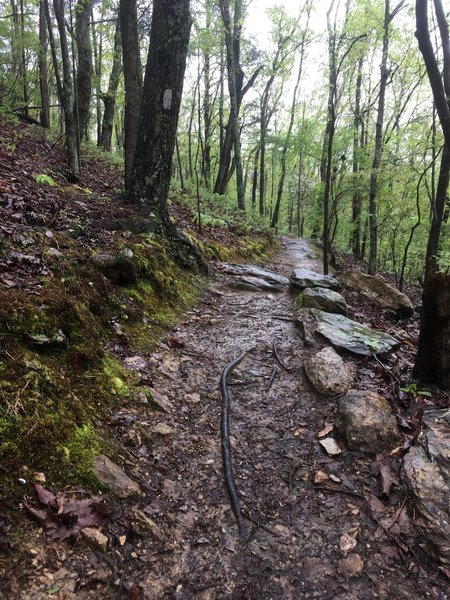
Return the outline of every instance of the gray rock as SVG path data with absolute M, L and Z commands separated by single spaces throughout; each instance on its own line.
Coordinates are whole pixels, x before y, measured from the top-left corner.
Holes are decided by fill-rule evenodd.
M 388 334 L 374 330 L 369 327 L 356 322 L 344 316 L 330 313 L 314 309 L 311 309 L 316 321 L 315 331 L 319 333 L 335 346 L 349 351 L 355 354 L 370 356 L 373 354 L 384 354 L 397 349 L 400 347 L 400 342 Z
M 425 541 L 425 548 L 432 557 L 446 564 L 450 564 L 450 410 L 446 410 L 426 412 L 423 419 L 424 429 L 419 438 L 419 444 L 411 449 L 404 459 L 404 473 L 417 518 L 414 522 Z
M 332 313 L 347 315 L 348 309 L 346 302 L 342 295 L 335 291 L 325 288 L 317 287 L 315 288 L 306 288 L 297 298 L 297 303 L 300 307 L 317 309 Z
M 327 347 L 305 360 L 304 365 L 305 372 L 309 380 L 315 389 L 320 393 L 326 395 L 339 395 L 345 393 L 352 386 L 353 378 L 348 368 L 340 356 L 331 348 Z
M 132 285 L 136 283 L 138 278 L 138 270 L 132 255 L 125 253 L 114 255 L 110 253 L 103 253 L 95 256 L 93 260 L 101 272 L 114 283 L 121 285 Z
M 270 283 L 277 284 L 281 286 L 287 286 L 289 282 L 288 278 L 269 270 L 252 265 L 240 265 L 223 263 L 220 267 L 223 272 L 233 275 L 253 277 L 264 280 Z
M 339 400 L 335 422 L 335 427 L 339 434 L 345 439 L 350 450 L 374 454 L 390 450 L 403 444 L 403 439 L 398 429 L 396 419 L 387 400 L 375 392 L 367 390 L 351 390 Z
M 245 290 L 249 291 L 253 291 L 276 292 L 277 293 L 285 291 L 286 286 L 275 283 L 270 282 L 264 279 L 250 276 L 238 276 L 235 277 L 227 283 L 227 287 L 235 289 Z
M 395 312 L 402 317 L 410 317 L 414 312 L 414 308 L 409 298 L 404 294 L 394 287 L 387 283 L 381 275 L 373 276 L 354 270 L 345 272 L 339 276 L 339 280 L 344 286 L 357 291 L 367 298 L 381 307 Z
M 104 455 L 99 455 L 94 459 L 93 468 L 98 480 L 104 485 L 110 489 L 110 491 L 118 497 L 123 499 L 132 496 L 140 494 L 140 486 L 133 480 L 116 464 Z
M 100 550 L 106 552 L 108 548 L 108 544 L 109 542 L 108 537 L 101 532 L 97 529 L 89 527 L 85 527 L 80 532 L 82 536 L 85 540 L 92 548 Z
M 295 268 L 290 277 L 290 283 L 293 288 L 302 290 L 306 288 L 318 287 L 323 288 L 334 289 L 338 288 L 339 284 L 335 278 L 329 275 L 323 275 L 311 270 L 304 268 Z

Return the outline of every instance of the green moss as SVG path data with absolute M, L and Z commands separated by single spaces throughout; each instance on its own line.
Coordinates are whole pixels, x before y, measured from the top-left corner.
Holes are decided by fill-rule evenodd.
M 73 482 L 85 484 L 95 489 L 99 489 L 99 483 L 95 475 L 93 468 L 93 462 L 96 456 L 104 450 L 105 444 L 100 436 L 91 423 L 87 423 L 79 427 L 75 427 L 72 433 L 63 444 L 58 445 L 56 449 L 59 456 L 68 482 Z

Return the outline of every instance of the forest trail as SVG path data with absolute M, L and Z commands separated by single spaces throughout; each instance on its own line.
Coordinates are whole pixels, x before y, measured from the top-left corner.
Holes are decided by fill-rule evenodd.
M 321 346 L 306 345 L 295 323 L 296 302 L 286 289 L 281 293 L 235 289 L 228 265 L 214 264 L 209 284 L 199 305 L 185 315 L 182 323 L 167 334 L 148 355 L 130 356 L 120 343 L 112 349 L 135 373 L 140 385 L 151 386 L 153 396 L 166 410 L 156 411 L 144 402 L 125 402 L 113 416 L 105 416 L 104 423 L 116 443 L 115 459 L 140 486 L 140 495 L 120 504 L 108 498 L 110 520 L 103 526 L 103 535 L 95 531 L 93 549 L 78 536 L 72 544 L 46 539 L 34 525 L 24 523 L 32 562 L 24 568 L 25 560 L 16 567 L 0 596 L 8 599 L 45 598 L 71 599 L 184 600 L 288 600 L 311 598 L 346 600 L 448 598 L 444 581 L 416 545 L 415 534 L 407 514 L 406 500 L 401 494 L 393 505 L 382 500 L 373 457 L 344 450 L 335 457 L 328 456 L 319 443 L 319 432 L 330 430 L 337 399 L 320 398 L 306 379 L 302 367 L 304 359 Z M 235 478 L 248 533 L 241 539 L 226 490 L 220 443 L 221 398 L 219 384 L 222 370 L 245 351 L 247 355 L 229 377 L 231 445 Z M 280 239 L 279 250 L 267 267 L 287 277 L 297 265 L 321 272 L 321 263 L 307 241 L 286 237 Z M 366 377 L 375 377 L 368 385 L 382 386 L 366 360 L 345 356 L 346 363 L 360 374 L 357 385 Z
M 229 288 L 230 277 L 217 265 L 203 303 L 186 315 L 183 323 L 166 337 L 148 360 L 154 389 L 166 396 L 171 408 L 168 413 L 122 411 L 123 426 L 116 429 L 121 442 L 135 458 L 126 461 L 130 475 L 146 484 L 147 499 L 141 502 L 142 511 L 158 525 L 153 534 L 129 538 L 120 550 L 123 573 L 121 581 L 130 598 L 273 599 L 316 598 L 362 599 L 377 598 L 403 599 L 422 598 L 431 585 L 424 570 L 407 569 L 411 561 L 399 551 L 397 535 L 408 535 L 409 523 L 405 512 L 392 510 L 393 530 L 384 532 L 369 514 L 367 496 L 379 494 L 377 481 L 371 471 L 372 459 L 348 451 L 335 458 L 328 457 L 318 443 L 318 435 L 333 412 L 335 402 L 321 399 L 306 380 L 302 368 L 302 357 L 310 353 L 293 321 L 277 319 L 277 315 L 294 317 L 295 299 L 287 293 L 246 292 Z M 231 422 L 231 441 L 236 484 L 248 528 L 248 537 L 241 542 L 224 483 L 220 441 L 221 399 L 218 386 L 222 369 L 246 350 L 246 357 L 230 376 Z M 305 240 L 282 238 L 280 251 L 267 266 L 287 277 L 297 265 L 321 272 L 321 264 Z M 332 477 L 325 482 L 314 482 L 318 470 Z M 282 363 L 290 370 L 282 369 L 273 352 L 274 343 Z

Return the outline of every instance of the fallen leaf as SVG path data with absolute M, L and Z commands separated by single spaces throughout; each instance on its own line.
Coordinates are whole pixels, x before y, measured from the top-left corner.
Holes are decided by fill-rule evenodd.
M 334 424 L 329 423 L 325 423 L 325 427 L 318 433 L 318 437 L 320 438 L 324 437 L 333 431 L 334 427 Z

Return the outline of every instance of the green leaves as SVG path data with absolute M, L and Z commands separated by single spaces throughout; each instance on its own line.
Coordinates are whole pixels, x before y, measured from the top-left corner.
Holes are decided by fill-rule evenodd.
M 51 187 L 56 187 L 56 182 L 49 176 L 45 174 L 37 174 L 35 177 L 36 182 L 40 185 L 48 185 Z

